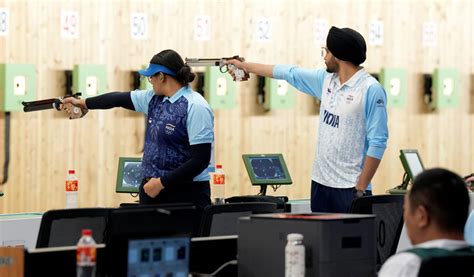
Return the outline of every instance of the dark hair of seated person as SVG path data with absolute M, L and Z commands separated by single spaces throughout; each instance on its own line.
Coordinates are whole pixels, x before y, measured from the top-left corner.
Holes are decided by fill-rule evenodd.
M 410 205 L 412 210 L 416 207 L 420 205 L 425 207 L 439 228 L 444 231 L 463 233 L 468 214 L 469 202 L 470 202 L 468 192 L 464 180 L 456 174 L 448 170 L 439 168 L 423 171 L 415 178 L 414 183 L 409 193 L 409 197 Z

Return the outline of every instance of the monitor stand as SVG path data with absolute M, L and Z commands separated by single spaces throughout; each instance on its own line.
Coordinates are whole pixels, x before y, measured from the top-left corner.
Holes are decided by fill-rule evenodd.
M 404 194 L 407 192 L 407 188 L 410 182 L 410 179 L 407 173 L 404 173 L 403 178 L 402 184 L 396 187 L 389 190 L 388 191 L 389 194 Z
M 266 185 L 260 185 L 260 192 L 256 195 L 264 196 L 266 195 L 267 187 L 270 186 L 274 189 L 272 190 L 275 191 L 282 185 L 268 185 L 264 184 Z
M 139 200 L 135 200 L 134 202 L 121 203 L 120 206 L 121 207 L 137 206 L 139 205 Z
M 266 195 L 267 187 L 267 185 L 260 185 L 260 193 L 259 191 L 258 195 L 262 195 L 262 196 Z
M 276 203 L 277 205 L 277 209 L 280 210 L 284 211 L 285 210 L 285 206 L 288 201 L 288 197 L 286 196 L 274 196 L 266 195 L 267 187 L 270 186 L 276 191 L 280 185 L 260 185 L 260 192 L 256 195 L 254 195 L 234 196 L 226 199 L 226 203 L 250 202 L 269 202 Z

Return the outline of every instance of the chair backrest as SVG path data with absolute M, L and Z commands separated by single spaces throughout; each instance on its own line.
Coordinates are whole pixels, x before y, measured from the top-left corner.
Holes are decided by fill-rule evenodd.
M 351 213 L 362 214 L 372 214 L 376 215 L 375 224 L 376 222 L 376 235 L 377 257 L 377 266 L 381 266 L 391 255 L 395 254 L 398 244 L 403 226 L 403 207 L 404 195 L 376 195 L 372 196 L 367 196 L 355 199 L 352 203 Z
M 37 241 L 36 248 L 66 246 L 71 246 L 76 245 L 81 235 L 81 229 L 91 229 L 94 240 L 98 243 L 104 243 L 104 235 L 106 228 L 108 216 L 111 209 L 107 208 L 80 208 L 78 209 L 51 210 L 44 213 L 41 222 Z
M 238 217 L 248 216 L 252 214 L 273 213 L 276 211 L 277 206 L 275 203 L 261 202 L 251 202 L 249 203 L 231 203 L 220 205 L 213 205 L 205 207 L 201 221 L 200 236 L 236 235 L 237 233 Z
M 474 255 L 469 255 L 465 256 L 459 256 L 437 257 L 433 257 L 426 260 L 422 262 L 418 275 L 419 277 L 444 276 L 470 277 L 474 276 Z

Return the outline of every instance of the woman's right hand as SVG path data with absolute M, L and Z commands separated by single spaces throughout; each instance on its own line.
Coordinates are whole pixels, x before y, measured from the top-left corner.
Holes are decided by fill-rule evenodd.
M 77 107 L 79 107 L 83 109 L 87 109 L 87 107 L 85 103 L 85 99 L 80 99 L 73 97 L 65 97 L 67 98 L 63 98 L 61 102 L 62 102 L 61 110 L 62 109 L 66 109 L 63 107 L 67 104 L 71 104 Z

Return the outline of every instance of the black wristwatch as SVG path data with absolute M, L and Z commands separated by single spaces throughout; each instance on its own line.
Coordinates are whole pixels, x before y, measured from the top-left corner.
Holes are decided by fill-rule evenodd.
M 363 190 L 359 190 L 355 188 L 354 188 L 356 191 L 356 197 L 359 198 L 365 196 L 365 191 Z

